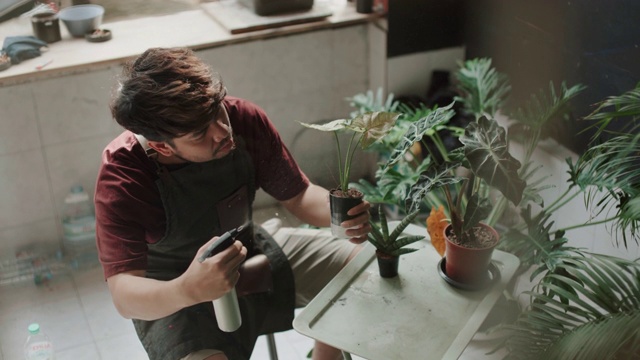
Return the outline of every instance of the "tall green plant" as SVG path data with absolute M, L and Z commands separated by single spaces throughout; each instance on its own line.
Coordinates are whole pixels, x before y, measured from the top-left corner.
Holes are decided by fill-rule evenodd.
M 526 184 L 519 176 L 520 163 L 509 152 L 506 130 L 493 118 L 505 99 L 510 89 L 506 77 L 491 68 L 491 59 L 472 59 L 462 64 L 457 76 L 461 95 L 455 99 L 462 102 L 465 110 L 472 113 L 477 120 L 468 125 L 459 139 L 463 146 L 459 151 L 444 155 L 440 161 L 432 155 L 430 165 L 411 189 L 407 202 L 410 210 L 415 209 L 424 197 L 435 190 L 442 190 L 445 196 L 447 207 L 454 234 L 460 243 L 468 243 L 474 240 L 474 234 L 471 230 L 488 217 L 493 207 L 491 189 L 501 193 L 503 197 L 515 204 L 520 204 Z M 461 167 L 467 170 L 465 174 L 459 175 Z
M 401 104 L 393 99 L 393 94 L 389 94 L 385 99 L 382 94 L 382 90 L 378 89 L 376 95 L 371 91 L 350 98 L 351 105 L 358 109 L 352 115 L 370 111 L 401 111 L 400 115 L 392 128 L 385 137 L 370 146 L 367 150 L 376 152 L 379 160 L 374 184 L 365 179 L 361 179 L 356 183 L 350 185 L 362 192 L 367 200 L 373 203 L 384 204 L 395 206 L 402 212 L 411 187 L 416 181 L 432 160 L 428 157 L 423 159 L 410 150 L 419 142 L 426 148 L 425 139 L 430 139 L 440 152 L 446 156 L 445 147 L 439 135 L 443 131 L 448 131 L 454 134 L 461 134 L 463 129 L 447 125 L 455 113 L 451 104 L 441 108 L 437 107 L 429 108 L 423 105 L 416 108 Z M 428 194 L 430 201 L 437 203 L 441 201 L 433 194 Z

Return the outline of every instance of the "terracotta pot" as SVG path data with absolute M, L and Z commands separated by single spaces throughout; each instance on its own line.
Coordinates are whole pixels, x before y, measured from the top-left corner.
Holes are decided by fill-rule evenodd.
M 398 276 L 399 260 L 399 256 L 394 256 L 382 253 L 376 250 L 376 254 L 379 270 L 380 276 L 384 278 L 392 278 Z
M 468 248 L 454 243 L 450 241 L 447 235 L 452 225 L 447 226 L 444 230 L 444 234 L 446 247 L 445 251 L 446 265 L 446 276 L 461 284 L 474 285 L 485 283 L 487 281 L 492 254 L 499 241 L 499 235 L 494 228 L 485 224 L 479 224 L 492 234 L 495 240 L 492 246 L 481 248 Z
M 348 211 L 355 206 L 362 203 L 363 195 L 361 192 L 359 197 L 341 197 L 334 194 L 337 190 L 330 190 L 331 227 L 332 233 L 335 237 L 346 238 L 350 237 L 346 233 L 346 229 L 340 226 L 341 223 L 357 216 L 347 216 Z

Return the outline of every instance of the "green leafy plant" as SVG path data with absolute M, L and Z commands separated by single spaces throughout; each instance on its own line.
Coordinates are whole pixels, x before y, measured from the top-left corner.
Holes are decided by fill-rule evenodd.
M 640 264 L 630 261 L 608 256 L 578 252 L 572 252 L 563 256 L 555 271 L 547 274 L 533 290 L 525 292 L 531 299 L 530 304 L 513 325 L 504 326 L 511 331 L 502 344 L 510 350 L 507 359 L 635 359 L 640 356 L 640 281 Z
M 335 137 L 338 155 L 338 159 L 339 189 L 346 193 L 349 188 L 349 181 L 351 168 L 353 157 L 357 148 L 366 149 L 374 143 L 385 136 L 393 127 L 400 114 L 395 113 L 378 111 L 360 114 L 351 119 L 339 119 L 323 124 L 316 124 L 300 123 L 306 127 L 326 132 L 332 132 Z M 352 132 L 348 147 L 345 153 L 342 153 L 338 133 L 344 131 L 348 131 Z
M 409 224 L 414 220 L 419 211 L 415 211 L 403 218 L 394 230 L 390 233 L 385 213 L 382 209 L 380 205 L 378 209 L 380 217 L 380 223 L 379 225 L 372 221 L 370 223 L 372 230 L 368 235 L 368 241 L 375 246 L 378 251 L 387 255 L 394 256 L 398 256 L 416 251 L 418 250 L 414 248 L 405 248 L 404 246 L 417 242 L 425 238 L 424 236 L 413 235 L 401 237 L 402 233 Z
M 626 247 L 631 238 L 638 244 L 640 209 L 637 205 L 640 194 L 640 135 L 627 132 L 609 131 L 607 126 L 620 118 L 629 129 L 638 129 L 633 125 L 640 116 L 640 86 L 622 95 L 607 98 L 585 119 L 595 121 L 596 135 L 608 134 L 609 139 L 594 138 L 589 149 L 574 160 L 567 159 L 569 179 L 567 189 L 550 204 L 545 204 L 537 194 L 548 188 L 543 184 L 546 177 L 536 178 L 536 172 L 539 168 L 531 159 L 542 133 L 542 127 L 565 112 L 567 103 L 585 89 L 580 85 L 566 87 L 563 83 L 558 93 L 551 84 L 549 95 L 541 93 L 532 97 L 531 101 L 512 115 L 516 128 L 522 135 L 517 137 L 525 148 L 524 173 L 533 180 L 527 186 L 521 212 L 522 222 L 511 227 L 502 235 L 501 249 L 517 254 L 524 267 L 534 266 L 529 279 L 535 286 L 521 295 L 529 298 L 529 304 L 514 324 L 503 327 L 510 331 L 501 344 L 509 350 L 508 359 L 572 358 L 615 359 L 639 358 L 640 354 L 638 326 L 640 317 L 640 266 L 637 262 L 589 252 L 568 245 L 571 232 L 579 228 L 594 226 L 608 226 L 615 242 Z M 567 204 L 578 196 L 583 196 L 586 219 L 561 228 L 555 226 L 554 215 L 563 213 Z
M 527 183 L 519 176 L 520 162 L 509 153 L 506 131 L 493 117 L 503 102 L 502 98 L 508 91 L 509 87 L 503 75 L 493 70 L 489 59 L 476 59 L 468 61 L 462 65 L 458 75 L 462 96 L 455 98 L 464 104 L 464 110 L 474 115 L 477 120 L 468 125 L 459 139 L 462 147 L 437 159 L 433 156 L 429 165 L 411 189 L 407 202 L 410 210 L 414 210 L 424 197 L 435 190 L 442 189 L 453 232 L 458 243 L 464 245 L 476 241 L 473 229 L 491 214 L 496 197 L 493 191 L 497 191 L 505 198 L 517 205 L 521 200 Z
M 507 78 L 490 68 L 490 59 L 474 59 L 464 63 L 456 74 L 460 95 L 455 101 L 464 104 L 463 111 L 473 115 L 477 121 L 469 126 L 461 137 L 462 147 L 438 157 L 433 154 L 415 163 L 407 160 L 411 147 L 447 121 L 435 120 L 452 109 L 431 109 L 434 123 L 417 126 L 428 131 L 408 132 L 409 122 L 384 158 L 370 191 L 390 203 L 408 199 L 408 212 L 413 213 L 426 197 L 433 202 L 433 190 L 442 189 L 448 207 L 458 213 L 450 216 L 463 224 L 481 219 L 489 225 L 498 223 L 507 209 L 519 215 L 517 222 L 502 230 L 500 248 L 519 256 L 523 269 L 530 269 L 532 288 L 514 296 L 529 302 L 515 323 L 503 327 L 509 331 L 499 346 L 508 349 L 507 359 L 567 358 L 620 359 L 640 358 L 640 266 L 638 262 L 589 252 L 569 245 L 574 229 L 606 225 L 617 245 L 624 246 L 640 241 L 640 137 L 636 121 L 640 118 L 640 85 L 624 94 L 604 99 L 586 119 L 592 121 L 597 135 L 608 135 L 594 140 L 588 150 L 573 160 L 568 159 L 568 188 L 547 204 L 540 195 L 551 187 L 548 176 L 539 175 L 542 165 L 536 162 L 534 155 L 549 129 L 569 117 L 569 103 L 586 89 L 583 85 L 550 84 L 548 89 L 535 93 L 528 102 L 512 111 L 506 105 L 505 98 L 509 89 Z M 567 213 L 566 205 L 578 197 L 584 198 L 585 218 L 563 227 L 557 226 L 555 217 Z M 522 158 L 513 162 L 511 156 L 502 155 L 512 141 L 522 146 Z M 509 123 L 509 140 L 505 129 L 495 123 L 497 110 L 505 113 Z M 403 198 L 407 191 L 392 193 L 392 187 L 403 187 L 417 177 L 418 181 Z M 610 125 L 617 121 L 617 131 L 610 130 Z M 425 115 L 416 120 L 427 121 Z M 408 168 L 417 173 L 404 172 Z
M 452 108 L 453 104 L 442 107 L 435 107 L 430 109 L 423 106 L 417 109 L 399 106 L 403 111 L 393 128 L 386 137 L 369 149 L 373 151 L 377 151 L 379 160 L 375 178 L 375 185 L 362 178 L 359 183 L 351 185 L 363 193 L 368 202 L 391 205 L 404 212 L 405 208 L 405 199 L 408 198 L 411 187 L 432 161 L 430 157 L 424 158 L 414 152 L 417 144 L 424 144 L 427 138 L 445 154 L 444 146 L 439 136 L 439 131 L 447 130 L 456 133 L 462 130 L 446 125 L 456 113 Z M 430 201 L 436 203 L 440 201 L 434 194 L 426 194 Z

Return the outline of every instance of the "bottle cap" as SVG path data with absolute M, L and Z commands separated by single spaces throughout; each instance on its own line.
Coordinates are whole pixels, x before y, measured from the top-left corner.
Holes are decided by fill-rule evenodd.
M 33 323 L 28 326 L 28 331 L 32 334 L 38 334 L 40 330 L 40 327 L 38 323 Z

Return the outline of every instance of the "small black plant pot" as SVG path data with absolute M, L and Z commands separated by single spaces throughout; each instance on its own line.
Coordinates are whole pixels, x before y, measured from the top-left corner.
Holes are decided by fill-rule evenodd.
M 346 233 L 347 229 L 343 228 L 340 224 L 357 216 L 352 216 L 346 215 L 348 211 L 355 206 L 362 203 L 363 194 L 359 192 L 359 197 L 344 197 L 335 195 L 336 192 L 342 192 L 338 190 L 331 190 L 330 194 L 331 226 L 332 234 L 337 237 L 344 238 L 350 238 Z
M 399 256 L 393 256 L 389 255 L 376 251 L 376 255 L 379 269 L 380 276 L 384 278 L 392 278 L 398 276 L 399 260 Z

